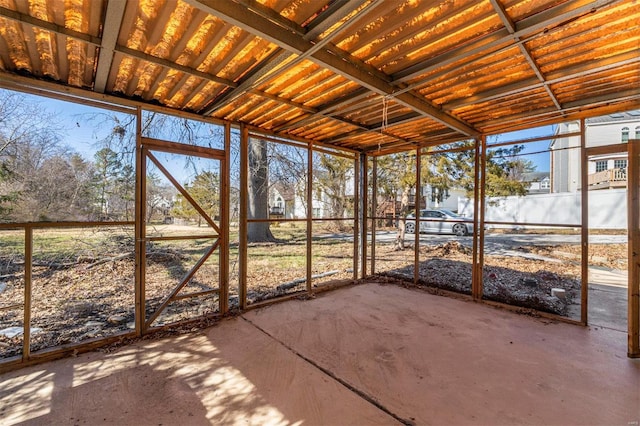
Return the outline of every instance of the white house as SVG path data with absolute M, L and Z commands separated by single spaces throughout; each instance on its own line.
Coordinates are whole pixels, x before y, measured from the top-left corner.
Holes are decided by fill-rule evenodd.
M 297 181 L 293 183 L 280 181 L 270 186 L 269 193 L 269 215 L 275 218 L 292 219 L 307 218 L 306 185 L 304 181 Z M 312 192 L 312 217 L 317 218 L 328 218 L 332 216 L 331 209 L 331 197 L 317 185 L 314 185 L 314 189 Z M 355 191 L 353 173 L 348 173 L 345 183 L 345 199 L 353 199 Z M 345 212 L 345 216 L 352 216 L 354 212 Z
M 623 113 L 618 113 L 585 120 L 585 138 L 587 147 L 592 147 L 625 143 L 630 139 L 640 139 L 640 109 Z M 553 193 L 572 192 L 580 190 L 581 177 L 580 170 L 580 140 L 579 136 L 569 137 L 557 136 L 550 145 L 551 155 L 551 188 Z M 626 151 L 615 154 L 602 155 L 590 157 L 588 161 L 589 190 L 626 187 L 626 178 L 627 156 Z M 555 134 L 560 135 L 579 131 L 579 123 L 575 122 L 558 124 Z

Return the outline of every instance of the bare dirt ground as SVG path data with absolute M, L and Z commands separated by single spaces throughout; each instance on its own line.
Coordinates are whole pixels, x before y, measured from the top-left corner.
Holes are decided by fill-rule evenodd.
M 522 307 L 560 315 L 568 315 L 570 305 L 579 303 L 581 290 L 580 271 L 580 245 L 561 245 L 520 247 L 509 255 L 484 255 L 483 282 L 484 298 Z M 419 279 L 418 283 L 425 286 L 467 294 L 471 294 L 472 266 L 472 254 L 471 249 L 455 241 L 433 246 L 420 247 Z M 413 263 L 408 265 L 405 251 L 394 251 L 389 247 L 380 247 L 382 261 L 376 264 L 382 275 L 413 281 L 414 273 Z M 590 265 L 614 269 L 626 269 L 626 262 L 621 262 L 626 256 L 627 245 L 623 244 L 594 245 L 589 246 Z M 552 289 L 562 289 L 565 293 L 559 297 L 552 295 Z
M 114 252 L 103 253 L 100 261 L 87 257 L 68 262 L 37 263 L 33 270 L 31 322 L 31 352 L 130 331 L 134 328 L 134 258 L 114 245 Z M 528 308 L 566 315 L 570 305 L 580 299 L 580 246 L 564 245 L 541 247 L 521 247 L 522 256 L 485 256 L 484 285 L 486 298 Z M 305 267 L 295 263 L 300 256 L 292 256 L 290 243 L 284 243 L 251 248 L 254 261 L 248 273 L 250 303 L 304 290 Z M 456 241 L 440 245 L 421 247 L 419 271 L 421 285 L 463 293 L 471 292 L 471 251 Z M 0 336 L 0 359 L 20 355 L 22 348 L 22 337 L 24 286 L 24 267 L 16 257 L 1 257 L 0 302 Z M 149 256 L 146 277 L 146 310 L 148 319 L 201 254 L 202 248 L 193 252 L 157 245 Z M 313 286 L 352 278 L 352 242 L 336 240 L 314 250 Z M 199 317 L 218 311 L 217 293 L 172 302 L 153 324 L 160 325 Z M 413 250 L 394 252 L 390 246 L 380 246 L 378 250 L 377 270 L 387 275 L 413 281 Z M 592 262 L 602 266 L 620 269 L 620 259 L 626 258 L 626 245 L 591 245 Z M 211 277 L 217 275 L 217 266 L 205 264 L 182 293 L 207 291 L 217 288 Z M 231 282 L 231 305 L 237 304 L 237 278 Z M 565 299 L 552 296 L 551 288 L 565 289 Z M 268 259 L 272 262 L 260 263 L 254 259 Z M 527 257 L 531 255 L 542 256 L 543 260 Z M 230 272 L 237 274 L 237 267 Z

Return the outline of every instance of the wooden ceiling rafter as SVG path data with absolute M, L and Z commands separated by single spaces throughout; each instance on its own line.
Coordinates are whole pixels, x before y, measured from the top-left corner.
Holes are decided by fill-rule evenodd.
M 260 65 L 241 83 L 233 90 L 226 94 L 202 111 L 203 115 L 210 115 L 221 108 L 248 92 L 258 94 L 265 97 L 297 107 L 309 114 L 299 121 L 295 122 L 297 126 L 309 124 L 318 119 L 329 118 L 357 127 L 365 132 L 372 131 L 365 125 L 348 119 L 338 114 L 327 114 L 323 111 L 316 108 L 310 108 L 270 94 L 257 90 L 256 87 L 264 82 L 277 67 L 280 73 L 292 68 L 331 42 L 333 36 L 341 32 L 348 30 L 353 21 L 348 21 L 336 28 L 333 28 L 332 33 L 319 40 L 314 40 L 319 36 L 348 15 L 356 11 L 359 5 L 355 2 L 348 1 L 335 4 L 335 10 L 328 9 L 316 19 L 311 22 L 306 33 L 294 23 L 279 20 L 280 25 L 300 35 L 306 40 L 313 40 L 314 46 L 280 68 L 280 64 L 290 59 L 294 54 L 282 48 L 278 49 Z M 353 19 L 364 16 L 382 2 L 382 0 L 373 0 L 357 12 Z M 245 5 L 251 3 L 251 8 L 258 6 L 252 2 L 244 1 Z M 268 18 L 269 14 L 262 12 L 261 16 Z M 259 10 L 264 10 L 261 5 Z M 394 135 L 387 135 L 394 138 Z M 397 139 L 403 142 L 402 138 Z M 287 129 L 278 129 L 282 131 Z
M 98 62 L 95 73 L 95 82 L 92 89 L 99 93 L 104 93 L 111 72 L 111 68 L 115 54 L 116 45 L 118 42 L 118 36 L 127 5 L 126 0 L 115 0 L 107 2 L 107 9 L 105 13 L 103 28 L 101 28 L 100 51 L 98 58 Z
M 331 35 L 327 36 L 321 40 L 317 41 L 316 38 L 326 30 L 328 24 L 340 19 L 352 12 L 356 9 L 358 3 L 352 2 L 348 2 L 334 12 L 338 15 L 334 17 L 325 14 L 321 17 L 311 22 L 308 31 L 303 33 L 302 29 L 298 30 L 295 24 L 291 23 L 287 29 L 302 35 L 302 38 L 307 41 L 315 41 L 314 46 L 303 54 L 299 54 L 294 60 L 289 61 L 294 54 L 281 47 L 277 48 L 277 53 L 266 59 L 234 90 L 227 93 L 220 99 L 214 99 L 213 103 L 205 108 L 202 112 L 205 115 L 210 115 L 219 109 L 229 104 L 249 90 L 254 90 L 257 86 L 265 81 L 276 68 L 280 73 L 292 68 L 301 62 L 306 59 L 316 51 L 322 48 L 331 41 Z M 376 4 L 382 0 L 374 0 L 365 8 L 358 15 L 365 15 Z M 340 28 L 333 31 L 333 35 L 345 28 L 343 24 Z M 284 66 L 280 65 L 286 62 Z M 193 1 L 197 4 L 197 0 Z
M 637 53 L 629 52 L 628 53 L 592 61 L 588 66 L 584 64 L 579 64 L 568 68 L 560 72 L 547 75 L 546 82 L 547 85 L 552 85 L 589 75 L 594 75 L 600 72 L 632 64 L 640 64 L 640 57 Z M 444 109 L 451 110 L 509 96 L 519 93 L 523 93 L 543 87 L 543 84 L 535 79 L 530 79 L 487 91 L 459 101 L 443 104 Z
M 522 44 L 520 37 L 514 35 L 516 32 L 516 25 L 510 17 L 502 5 L 498 0 L 490 0 L 492 6 L 500 18 L 505 27 L 513 37 L 521 53 L 530 67 L 534 72 L 558 110 L 563 110 L 556 96 L 547 83 L 543 74 L 538 65 L 527 48 L 523 42 Z
M 635 0 L 469 0 L 428 2 L 371 0 L 277 0 L 271 3 L 260 0 L 175 0 L 164 3 L 139 0 L 82 0 L 83 4 L 40 0 L 33 7 L 7 1 L 0 9 L 0 85 L 13 75 L 59 84 L 61 92 L 73 87 L 92 95 L 117 95 L 120 99 L 164 106 L 178 114 L 195 111 L 202 120 L 242 122 L 284 138 L 298 138 L 369 153 L 431 144 L 571 118 L 633 106 L 639 101 L 636 91 L 640 82 L 640 23 L 640 11 Z
M 447 65 L 454 63 L 462 58 L 475 57 L 475 60 L 496 54 L 502 50 L 512 48 L 516 38 L 520 41 L 516 43 L 524 43 L 534 37 L 538 37 L 542 33 L 567 21 L 572 21 L 595 10 L 610 6 L 622 0 L 601 0 L 597 1 L 579 0 L 571 0 L 537 14 L 524 19 L 516 24 L 514 33 L 510 33 L 508 29 L 504 28 L 493 33 L 480 37 L 472 42 L 458 47 L 444 53 L 425 60 L 408 67 L 402 71 L 390 75 L 394 84 L 406 83 L 431 71 L 435 71 Z M 403 90 L 413 90 L 424 82 L 414 82 L 407 85 Z
M 464 136 L 479 135 L 477 130 L 453 116 L 445 113 L 419 96 L 411 92 L 395 93 L 397 88 L 390 84 L 390 78 L 373 67 L 362 62 L 345 52 L 341 52 L 336 48 L 327 43 L 326 49 L 319 49 L 311 54 L 309 59 L 321 66 L 345 77 L 383 96 L 388 96 L 421 114 L 441 123 L 459 132 Z M 245 8 L 233 2 L 220 2 L 213 0 L 188 0 L 203 8 L 209 13 L 253 33 L 258 37 L 265 38 L 281 47 L 300 55 L 314 48 L 314 44 L 294 34 Z

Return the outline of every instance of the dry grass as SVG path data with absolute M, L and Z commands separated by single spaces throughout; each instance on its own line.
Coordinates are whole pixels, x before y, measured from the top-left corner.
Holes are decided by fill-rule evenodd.
M 132 330 L 134 318 L 134 285 L 133 228 L 125 228 L 41 230 L 34 233 L 34 260 L 32 290 L 32 352 Z M 551 287 L 567 289 L 569 304 L 579 293 L 579 245 L 520 247 L 523 255 L 533 254 L 558 260 L 551 262 L 515 256 L 485 255 L 484 279 L 487 297 L 523 306 L 564 314 L 567 306 L 550 303 L 547 296 Z M 306 290 L 307 246 L 304 224 L 281 224 L 271 229 L 279 242 L 250 245 L 248 252 L 248 303 Z M 149 228 L 148 235 L 200 235 L 204 237 L 191 240 L 155 241 L 148 245 L 145 294 L 146 318 L 150 317 L 198 261 L 213 241 L 204 236 L 212 231 L 208 228 L 164 226 Z M 1 231 L 0 238 L 0 329 L 22 328 L 24 293 L 24 233 L 20 231 Z M 421 246 L 419 272 L 421 285 L 470 293 L 472 255 L 469 249 L 455 242 Z M 320 286 L 331 281 L 353 278 L 353 243 L 348 234 L 335 233 L 332 229 L 315 228 L 311 243 L 311 260 L 312 286 Z M 218 311 L 218 294 L 210 293 L 171 302 L 151 325 L 156 326 L 199 317 Z M 376 271 L 413 280 L 414 250 L 393 251 L 390 242 L 376 245 Z M 214 254 L 201 267 L 178 294 L 207 292 L 218 288 L 219 258 Z M 604 266 L 621 268 L 620 259 L 626 259 L 626 244 L 591 245 L 592 260 Z M 237 233 L 233 231 L 230 258 L 230 305 L 238 304 L 238 254 Z M 0 336 L 0 359 L 20 354 L 22 338 L 19 334 L 12 337 Z M 521 286 L 526 278 L 535 278 L 539 284 L 539 292 Z

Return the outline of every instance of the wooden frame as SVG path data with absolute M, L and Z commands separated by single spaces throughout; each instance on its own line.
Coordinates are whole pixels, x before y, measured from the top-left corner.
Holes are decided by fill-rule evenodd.
M 586 136 L 585 119 L 580 119 L 580 129 L 579 133 L 580 137 L 581 157 L 581 187 L 582 189 L 581 200 L 581 280 L 582 284 L 581 289 L 581 317 L 580 322 L 584 325 L 588 325 L 588 294 L 589 286 L 588 279 L 589 275 L 588 266 L 588 251 L 589 247 L 588 242 L 589 227 L 588 208 L 588 189 L 588 174 L 587 176 L 588 153 L 586 147 Z
M 146 236 L 143 207 L 146 203 L 146 158 L 154 158 L 145 151 L 151 149 L 180 154 L 208 156 L 213 152 L 206 148 L 194 147 L 142 137 L 140 129 L 142 108 L 136 103 L 136 215 L 139 219 L 134 222 L 73 222 L 52 224 L 42 223 L 16 223 L 0 225 L 0 229 L 11 228 L 23 228 L 25 241 L 25 299 L 23 305 L 24 336 L 21 365 L 26 365 L 36 359 L 50 359 L 52 353 L 61 354 L 70 352 L 66 346 L 54 351 L 46 351 L 50 355 L 31 354 L 30 348 L 31 332 L 31 293 L 33 246 L 33 229 L 43 229 L 56 227 L 134 225 L 136 256 L 135 283 L 135 335 L 140 336 L 147 333 L 152 320 L 145 322 L 145 273 L 144 248 L 145 241 L 162 239 Z M 373 219 L 371 253 L 371 274 L 375 274 L 375 208 L 377 188 L 377 156 L 369 157 L 363 153 L 353 155 L 337 153 L 325 148 L 316 148 L 313 143 L 306 141 L 309 161 L 308 168 L 309 179 L 307 190 L 310 213 L 312 209 L 312 164 L 314 151 L 354 159 L 355 181 L 355 214 L 353 219 L 332 218 L 319 220 L 354 220 L 354 279 L 367 276 L 368 247 L 367 238 L 367 221 Z M 630 182 L 628 214 L 629 220 L 629 345 L 628 356 L 640 357 L 639 339 L 640 265 L 636 258 L 640 252 L 640 227 L 638 215 L 638 206 L 640 198 L 640 160 L 630 162 L 635 166 L 629 173 L 636 182 Z M 484 200 L 486 179 L 486 149 L 518 142 L 516 141 L 487 147 L 486 137 L 482 136 L 476 143 L 476 172 L 474 177 L 476 186 L 476 213 L 474 217 L 474 262 L 472 289 L 473 299 L 482 300 L 482 276 L 485 212 Z M 246 242 L 247 222 L 246 195 L 241 190 L 240 217 L 240 246 L 239 303 L 241 309 L 247 309 L 247 246 Z M 581 323 L 587 324 L 588 289 L 587 278 L 588 240 L 587 191 L 583 191 L 583 220 L 581 224 L 582 264 L 582 278 L 583 282 Z M 222 199 L 229 200 L 229 191 L 231 122 L 224 122 L 225 140 L 225 150 L 215 150 L 211 157 L 219 160 L 227 178 L 221 180 Z M 228 302 L 228 240 L 223 238 L 219 243 L 221 262 L 220 312 L 224 314 L 229 311 Z M 248 174 L 247 149 L 250 126 L 240 125 L 241 174 L 240 179 L 242 187 L 246 187 Z M 311 213 L 304 220 L 307 225 L 307 293 L 312 294 L 322 290 L 312 288 L 311 273 L 312 269 L 311 242 L 314 218 Z M 586 165 L 588 155 L 604 152 L 609 148 L 585 148 L 584 119 L 582 119 L 580 132 L 582 152 L 582 185 L 585 189 Z M 369 211 L 368 198 L 368 157 L 373 159 L 373 210 Z M 228 237 L 229 206 L 226 202 L 221 212 L 221 227 L 213 226 L 219 233 Z M 414 282 L 418 282 L 419 248 L 419 236 L 415 233 Z M 629 157 L 636 159 L 640 154 L 639 141 L 629 141 Z M 420 193 L 420 180 L 421 148 L 417 148 L 417 192 Z M 73 350 L 98 347 L 100 343 L 94 341 L 71 346 Z M 175 288 L 170 298 L 181 298 Z M 271 137 L 273 143 L 287 143 Z M 125 108 L 113 106 L 114 110 L 120 111 Z M 111 341 L 111 337 L 102 342 Z
M 416 167 L 415 202 L 416 208 L 415 219 L 414 242 L 414 275 L 413 280 L 416 285 L 419 281 L 420 273 L 420 240 L 421 220 L 421 216 L 420 212 L 421 208 L 422 188 L 421 181 L 421 150 L 416 148 Z M 406 231 L 406 223 L 405 225 L 405 233 Z
M 229 200 L 228 191 L 227 158 L 230 154 L 226 151 L 143 137 L 139 133 L 137 154 L 141 157 L 139 166 L 141 170 L 139 178 L 140 186 L 140 200 L 144 200 L 146 196 L 146 160 L 151 161 L 208 224 L 216 234 L 208 235 L 187 235 L 164 237 L 146 237 L 146 202 L 136 203 L 136 223 L 139 228 L 137 241 L 141 244 L 136 248 L 141 251 L 136 254 L 140 272 L 140 294 L 135 297 L 140 300 L 141 309 L 136 311 L 136 319 L 140 315 L 142 335 L 152 328 L 153 323 L 171 302 L 179 300 L 218 293 L 218 311 L 222 314 L 228 310 L 228 266 L 222 262 L 228 259 L 228 223 L 221 221 L 221 228 L 217 225 L 198 203 L 153 154 L 152 151 L 181 155 L 192 156 L 218 161 L 220 166 L 220 211 L 221 219 L 228 217 L 228 204 Z M 146 242 L 151 240 L 156 241 L 194 240 L 208 238 L 214 240 L 211 246 L 179 281 L 150 316 L 146 319 L 146 296 L 145 285 L 146 279 L 144 271 L 146 263 Z M 184 294 L 178 294 L 190 281 L 200 268 L 216 250 L 220 250 L 219 264 L 218 288 L 209 290 Z M 225 129 L 225 147 L 229 139 L 226 134 L 231 132 L 227 125 Z
M 625 144 L 618 144 L 590 147 L 586 147 L 584 134 L 581 139 L 582 143 L 582 167 L 586 170 L 589 156 L 624 152 L 628 152 L 627 213 L 628 250 L 627 307 L 627 326 L 628 344 L 627 355 L 631 358 L 640 358 L 640 352 L 640 140 L 631 139 Z M 583 218 L 582 239 L 583 249 L 582 254 L 583 282 L 587 285 L 583 286 L 582 313 L 581 323 L 588 324 L 588 292 L 585 288 L 588 284 L 588 191 L 583 191 L 582 197 L 583 203 Z M 582 173 L 582 187 L 588 187 L 587 173 Z M 584 130 L 584 119 L 580 125 Z
M 306 186 L 307 208 L 306 235 L 307 233 L 306 250 L 307 255 L 306 264 L 306 290 L 309 295 L 312 293 L 312 247 L 311 240 L 313 233 L 313 156 L 313 152 L 311 148 L 311 143 L 307 147 L 307 181 Z
M 629 242 L 628 247 L 628 356 L 634 358 L 640 358 L 640 140 L 628 140 L 628 195 L 627 201 L 628 233 Z

